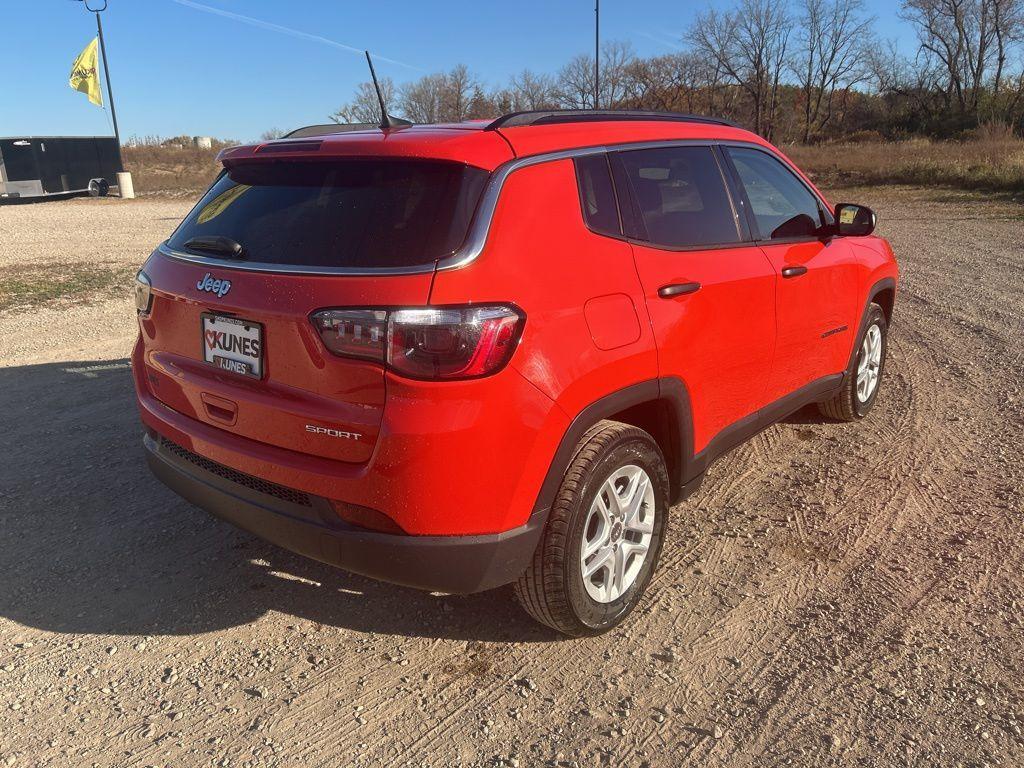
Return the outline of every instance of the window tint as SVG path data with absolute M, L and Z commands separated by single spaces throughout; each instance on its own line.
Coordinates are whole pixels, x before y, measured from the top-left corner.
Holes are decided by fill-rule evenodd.
M 760 232 L 760 237 L 764 239 L 774 239 L 805 236 L 813 236 L 818 227 L 823 223 L 817 198 L 795 175 L 778 160 L 759 150 L 732 147 L 726 149 L 738 172 Z
M 453 252 L 461 245 L 489 174 L 485 171 L 460 164 L 439 161 L 374 159 L 321 162 L 282 162 L 241 164 L 219 178 L 170 239 L 170 247 L 187 252 L 186 242 L 197 236 L 223 236 L 238 242 L 244 249 L 244 262 L 325 267 L 403 267 L 424 265 Z
M 711 147 L 673 147 L 622 152 L 617 154 L 623 175 L 631 189 L 641 229 L 633 235 L 664 247 L 686 247 L 732 243 L 740 241 L 737 219 L 730 201 L 718 163 Z
M 607 157 L 605 154 L 578 157 L 575 162 L 581 202 L 584 217 L 587 224 L 594 231 L 608 234 L 619 235 L 621 231 L 615 195 L 611 180 Z

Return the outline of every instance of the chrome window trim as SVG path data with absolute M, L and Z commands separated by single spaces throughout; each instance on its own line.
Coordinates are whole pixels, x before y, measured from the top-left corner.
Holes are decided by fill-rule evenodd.
M 521 169 L 544 163 L 609 152 L 688 146 L 703 146 L 726 145 L 750 147 L 767 152 L 782 161 L 781 157 L 756 142 L 705 138 L 701 139 L 670 139 L 581 147 L 514 158 L 497 167 L 491 175 L 470 225 L 466 240 L 460 248 L 452 254 L 421 266 L 380 268 L 360 267 L 326 267 L 247 263 L 186 253 L 171 249 L 166 241 L 158 246 L 158 252 L 169 258 L 205 266 L 225 269 L 286 274 L 367 276 L 414 275 L 462 268 L 473 262 L 483 251 L 489 238 L 492 220 L 505 182 L 511 174 Z M 731 244 L 738 248 L 745 243 Z M 819 201 L 819 196 L 810 190 Z
M 603 146 L 594 146 L 533 155 L 510 160 L 498 167 L 489 180 L 470 226 L 469 232 L 466 240 L 459 250 L 450 256 L 437 261 L 437 271 L 461 268 L 475 260 L 482 252 L 489 236 L 491 224 L 504 183 L 511 174 L 520 169 L 543 163 L 603 153 L 608 149 Z

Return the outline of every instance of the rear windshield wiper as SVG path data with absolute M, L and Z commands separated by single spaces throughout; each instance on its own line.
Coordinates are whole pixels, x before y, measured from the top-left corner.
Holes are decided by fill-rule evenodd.
M 184 243 L 184 247 L 191 250 L 215 253 L 231 258 L 240 259 L 245 257 L 245 251 L 241 244 L 228 237 L 216 235 L 217 236 L 198 236 L 190 239 Z

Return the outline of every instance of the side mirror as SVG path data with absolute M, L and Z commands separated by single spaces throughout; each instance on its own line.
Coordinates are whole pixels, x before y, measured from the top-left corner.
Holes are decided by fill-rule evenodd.
M 835 208 L 836 233 L 840 236 L 868 236 L 874 231 L 876 224 L 876 214 L 868 207 L 850 203 L 838 203 Z
M 798 214 L 779 225 L 770 235 L 771 240 L 777 239 L 801 237 L 812 237 L 816 235 L 818 226 L 814 220 L 808 214 Z

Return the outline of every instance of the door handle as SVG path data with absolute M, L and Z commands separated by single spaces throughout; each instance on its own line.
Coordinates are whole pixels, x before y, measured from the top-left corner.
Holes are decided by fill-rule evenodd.
M 806 266 L 802 265 L 796 265 L 794 266 L 788 266 L 783 268 L 781 272 L 783 278 L 788 278 L 797 277 L 804 274 L 808 271 Z
M 658 294 L 660 298 L 669 299 L 678 296 L 690 294 L 695 292 L 701 288 L 700 282 L 689 282 L 687 283 L 682 283 L 668 284 L 663 286 L 658 289 Z

